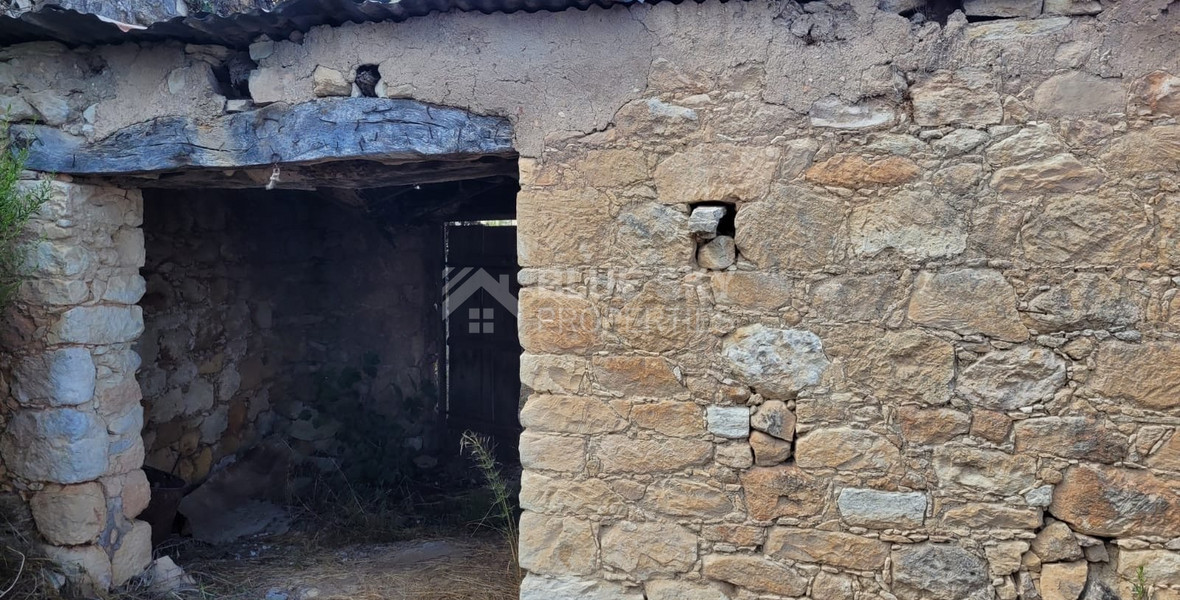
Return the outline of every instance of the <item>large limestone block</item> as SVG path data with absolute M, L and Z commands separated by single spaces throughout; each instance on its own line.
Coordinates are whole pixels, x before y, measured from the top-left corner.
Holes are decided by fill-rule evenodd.
M 1006 341 L 1020 342 L 1028 339 L 1028 332 L 1017 313 L 1015 292 L 999 272 L 988 269 L 961 269 L 939 273 L 924 271 L 918 275 L 909 308 L 909 318 L 916 323 L 940 329 L 949 329 L 961 334 L 980 334 Z
M 776 173 L 780 150 L 773 147 L 741 147 L 729 144 L 694 145 L 689 150 L 675 154 L 662 161 L 656 168 L 654 178 L 659 200 L 667 204 L 683 204 L 710 201 L 749 201 L 760 200 L 766 196 L 772 179 Z
M 817 384 L 829 365 L 820 340 L 814 333 L 803 330 L 770 328 L 760 324 L 740 328 L 727 336 L 722 343 L 722 356 L 738 377 L 768 398 L 791 398 L 804 388 Z
M 730 596 L 718 584 L 705 584 L 685 581 L 669 580 L 655 580 L 646 583 L 644 589 L 647 600 L 729 600 Z
M 106 471 L 108 466 L 108 437 L 105 423 L 93 412 L 71 409 L 50 409 L 39 411 L 18 411 L 11 418 L 6 429 L 0 438 L 0 451 L 9 470 L 19 476 L 30 480 L 61 483 L 79 483 L 96 479 Z
M 662 357 L 632 356 L 596 356 L 591 359 L 591 371 L 595 383 L 605 391 L 630 397 L 664 397 L 678 395 L 686 390 L 677 378 L 670 363 Z
M 1060 196 L 1047 199 L 1041 209 L 1031 214 L 1021 231 L 1024 254 L 1033 263 L 1076 265 L 1080 264 L 1113 265 L 1133 264 L 1138 261 L 1141 253 L 1150 237 L 1151 225 L 1144 216 L 1141 204 L 1129 196 L 1101 193 L 1078 196 Z
M 803 469 L 835 469 L 845 471 L 887 471 L 900 464 L 900 450 L 883 436 L 869 430 L 841 427 L 815 430 L 799 438 L 796 442 L 796 463 Z
M 521 583 L 520 600 L 645 600 L 642 591 L 615 583 L 592 579 L 586 579 L 571 577 L 544 577 L 530 572 Z
M 528 399 L 519 416 L 521 425 L 531 430 L 546 432 L 584 434 L 591 434 L 615 432 L 626 428 L 626 421 L 607 403 L 598 398 L 573 396 L 538 395 Z
M 701 519 L 719 519 L 734 511 L 734 503 L 723 490 L 705 483 L 686 479 L 662 479 L 648 486 L 643 499 L 643 505 L 650 510 L 675 517 Z
M 586 461 L 586 442 L 584 437 L 543 434 L 525 430 L 520 437 L 519 448 L 521 464 L 524 468 L 565 472 L 578 472 L 584 469 Z
M 940 71 L 930 78 L 911 87 L 910 92 L 913 104 L 915 122 L 922 126 L 963 125 L 987 125 L 1000 123 L 1003 113 L 996 77 L 984 71 L 964 69 L 956 72 Z
M 680 525 L 672 523 L 637 523 L 625 521 L 604 529 L 601 539 L 602 559 L 605 564 L 625 572 L 638 579 L 647 579 L 655 575 L 670 575 L 689 571 L 697 559 L 697 536 Z
M 852 250 L 859 256 L 873 257 L 890 250 L 909 260 L 926 260 L 934 258 L 948 258 L 959 254 L 966 249 L 967 234 L 964 218 L 964 211 L 949 198 L 914 192 L 899 192 L 879 201 L 855 206 L 850 217 L 850 238 Z
M 850 525 L 879 529 L 909 529 L 922 527 L 928 502 L 926 495 L 920 492 L 892 492 L 869 489 L 846 488 L 837 496 L 837 506 L 842 519 Z
M 1126 400 L 1138 407 L 1151 410 L 1168 410 L 1180 406 L 1180 350 L 1180 343 L 1170 341 L 1148 342 L 1140 344 L 1133 344 L 1111 340 L 1100 343 L 1097 352 L 1095 369 L 1089 381 L 1089 387 L 1099 394 L 1112 398 Z
M 72 308 L 63 313 L 57 322 L 50 327 L 49 337 L 51 342 L 87 344 L 111 344 L 134 341 L 142 334 L 144 327 L 143 323 L 142 308 L 138 306 L 121 306 L 99 305 Z
M 636 294 L 630 297 L 623 303 L 622 310 L 612 315 L 614 330 L 622 341 L 634 349 L 649 352 L 678 352 L 688 347 L 707 354 L 718 341 L 710 328 L 711 307 L 706 306 L 698 287 L 689 281 L 662 279 L 649 279 Z
M 878 331 L 866 332 L 852 331 L 848 351 L 832 348 L 832 354 L 842 356 L 846 376 L 883 401 L 894 402 L 914 401 L 926 404 L 944 404 L 950 399 L 955 359 L 953 346 L 938 338 L 913 329 L 898 332 L 890 331 L 881 336 Z
M 518 232 L 517 236 L 518 260 L 522 267 L 569 266 L 607 263 L 617 258 L 606 241 L 610 239 L 615 226 L 610 197 L 591 186 L 576 189 L 555 191 L 531 189 L 522 189 L 517 198 Z
M 987 563 L 981 558 L 955 545 L 945 544 L 922 543 L 902 547 L 892 553 L 893 593 L 902 600 L 945 600 L 951 598 L 958 600 L 990 600 L 994 597 L 988 573 Z
M 799 562 L 826 564 L 840 568 L 862 571 L 875 571 L 881 568 L 889 556 L 889 543 L 842 532 L 779 527 L 770 530 L 765 546 L 765 552 L 771 557 Z
M 527 352 L 540 354 L 547 353 L 564 353 L 586 351 L 598 343 L 600 324 L 598 312 L 592 302 L 584 297 L 537 288 L 522 288 L 519 295 L 519 334 L 522 345 Z
M 1030 299 L 1027 314 L 1036 324 L 1038 331 L 1073 330 L 1086 328 L 1105 329 L 1114 326 L 1128 326 L 1139 322 L 1143 317 L 1144 298 L 1138 297 L 1105 274 L 1095 273 L 1079 273 Z
M 827 96 L 814 102 L 809 111 L 809 119 L 812 126 L 840 129 L 868 129 L 888 126 L 894 123 L 897 115 L 893 106 L 886 102 L 878 100 L 869 100 L 852 104 L 843 101 L 835 96 Z
M 803 596 L 806 592 L 809 580 L 805 572 L 761 556 L 737 555 L 710 555 L 703 558 L 702 574 L 707 578 L 732 584 L 756 592 L 777 594 L 794 597 Z
M 595 571 L 597 563 L 597 546 L 593 523 L 577 518 L 545 515 L 526 511 L 522 515 L 520 521 L 519 560 L 520 566 L 533 573 L 552 575 L 587 575 Z
M 1043 600 L 1078 600 L 1086 585 L 1088 564 L 1085 560 L 1069 563 L 1055 563 L 1043 565 L 1041 570 L 1040 591 Z
M 603 470 L 608 473 L 650 473 L 679 471 L 689 467 L 702 465 L 712 458 L 713 444 L 702 440 L 657 437 L 642 439 L 633 439 L 623 434 L 612 434 L 604 436 L 598 440 L 595 455 L 602 465 Z
M 1054 489 L 1053 498 L 1048 510 L 1055 517 L 1069 524 L 1073 530 L 1088 535 L 1104 537 L 1145 536 L 1180 537 L 1180 496 L 1175 485 L 1145 471 L 1095 465 L 1080 464 L 1067 470 L 1062 481 Z
M 1050 350 L 1039 346 L 1023 345 L 1008 350 L 990 352 L 961 370 L 958 379 L 956 390 L 976 407 L 1002 411 L 1009 411 L 1050 400 L 1053 396 L 1066 382 L 1066 362 Z
M 1052 416 L 1018 421 L 1015 426 L 1015 451 L 1022 454 L 1029 453 L 1055 455 L 1063 458 L 1110 464 L 1126 458 L 1129 445 L 1127 437 L 1118 431 L 1112 424 L 1087 417 L 1058 417 Z
M 1016 494 L 1032 486 L 1036 481 L 1036 471 L 1037 463 L 1035 458 L 1027 456 L 1014 456 L 1000 451 L 958 446 L 945 446 L 934 449 L 934 466 L 940 485 L 944 489 L 952 489 L 955 485 L 979 491 L 1004 495 Z
M 525 470 L 521 476 L 521 487 L 519 502 L 522 509 L 541 513 L 571 515 L 592 515 L 597 514 L 619 516 L 626 513 L 626 500 L 603 479 L 593 478 L 581 480 L 576 480 Z
M 31 511 L 38 530 L 48 543 L 58 545 L 75 545 L 91 543 L 96 540 L 106 524 L 106 500 L 101 485 L 92 482 L 79 485 L 65 486 L 49 486 L 33 495 L 29 502 Z
M 746 505 L 752 519 L 768 521 L 781 517 L 804 517 L 820 513 L 824 508 L 827 495 L 827 485 L 824 481 L 813 476 L 793 464 L 774 467 L 755 467 L 742 474 L 741 481 L 745 495 Z
M 96 383 L 96 368 L 89 350 L 79 347 L 68 347 L 24 358 L 15 370 L 12 392 L 17 401 L 24 405 L 72 406 L 88 402 L 93 397 Z
M 814 165 L 806 171 L 805 178 L 821 185 L 857 189 L 878 186 L 895 186 L 910 182 L 917 178 L 920 172 L 918 165 L 908 158 L 893 156 L 870 162 L 858 154 L 840 154 Z
M 652 266 L 675 267 L 691 264 L 697 248 L 688 233 L 688 216 L 681 207 L 663 205 L 653 202 L 639 202 L 626 205 L 618 214 L 612 247 L 618 257 L 623 258 L 626 262 L 640 266 Z
M 123 584 L 144 572 L 152 561 L 152 534 L 150 524 L 143 521 L 134 520 L 131 529 L 123 534 L 119 541 L 119 545 L 112 554 L 111 562 L 112 574 L 112 585 L 117 587 Z
M 1069 116 L 1071 118 L 1087 115 L 1097 115 L 1104 116 L 1125 111 L 1126 94 L 1121 79 L 1115 78 L 1104 78 L 1079 71 L 1068 71 L 1051 77 L 1037 87 L 1031 106 L 1040 114 L 1057 117 Z
M 629 416 L 630 421 L 641 428 L 650 429 L 665 435 L 678 437 L 695 436 L 703 435 L 706 431 L 704 411 L 701 407 L 693 403 L 684 401 L 666 401 L 643 404 L 637 404 L 632 407 Z
M 741 256 L 749 260 L 762 269 L 800 271 L 809 271 L 840 260 L 846 242 L 843 230 L 844 203 L 836 197 L 823 196 L 798 186 L 775 185 L 767 199 L 740 206 L 735 220 L 737 248 Z

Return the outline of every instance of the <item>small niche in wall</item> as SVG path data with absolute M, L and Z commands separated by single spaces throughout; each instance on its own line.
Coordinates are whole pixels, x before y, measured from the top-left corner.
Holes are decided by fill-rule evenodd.
M 228 99 L 250 99 L 249 84 L 249 75 L 258 65 L 252 60 L 247 52 L 239 52 L 231 55 L 220 65 L 212 68 L 215 83 L 216 91 Z
M 718 201 L 692 204 L 689 222 L 689 233 L 697 242 L 696 260 L 700 267 L 711 270 L 724 270 L 736 263 L 737 253 L 735 241 L 736 227 L 736 204 Z
M 361 95 L 365 97 L 378 97 L 377 88 L 381 78 L 378 66 L 373 64 L 365 64 L 357 67 L 354 80 Z

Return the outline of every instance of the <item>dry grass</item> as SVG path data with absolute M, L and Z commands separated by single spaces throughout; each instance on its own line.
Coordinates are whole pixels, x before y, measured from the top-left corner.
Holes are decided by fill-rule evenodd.
M 416 561 L 404 559 L 407 552 L 426 540 L 381 544 L 356 544 L 326 547 L 317 542 L 317 537 L 304 533 L 292 533 L 275 540 L 242 544 L 231 549 L 219 548 L 216 555 L 198 555 L 209 550 L 196 548 L 187 551 L 196 555 L 182 559 L 184 567 L 201 582 L 205 592 L 212 597 L 227 600 L 257 600 L 265 597 L 269 590 L 279 590 L 292 600 L 299 600 L 309 590 L 317 590 L 319 600 L 514 600 L 518 597 L 519 583 L 511 554 L 498 537 L 490 536 L 437 538 L 429 541 L 447 545 L 453 550 L 445 556 Z

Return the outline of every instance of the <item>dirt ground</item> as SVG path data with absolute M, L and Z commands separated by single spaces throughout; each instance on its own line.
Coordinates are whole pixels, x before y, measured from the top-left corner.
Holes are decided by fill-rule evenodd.
M 493 534 L 460 535 L 384 543 L 326 544 L 314 533 L 299 530 L 281 536 L 217 547 L 190 544 L 162 549 L 197 580 L 200 591 L 194 596 L 224 600 L 501 600 L 515 600 L 518 596 L 519 578 L 504 538 Z

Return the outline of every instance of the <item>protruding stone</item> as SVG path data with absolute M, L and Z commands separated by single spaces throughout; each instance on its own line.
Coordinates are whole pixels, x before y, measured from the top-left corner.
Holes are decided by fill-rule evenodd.
M 804 572 L 761 556 L 739 555 L 708 555 L 703 560 L 702 574 L 709 579 L 728 583 L 757 592 L 777 594 L 794 597 L 806 595 L 809 578 Z
M 1028 339 L 1028 332 L 1017 313 L 1015 292 L 999 272 L 987 269 L 961 269 L 940 273 L 925 271 L 918 275 L 909 309 L 909 318 L 914 322 L 932 327 L 952 330 L 962 334 L 980 334 L 1007 341 L 1018 342 Z
M 1047 563 L 1054 562 L 1067 562 L 1079 560 L 1083 557 L 1083 552 L 1074 534 L 1064 522 L 1055 521 L 1045 526 L 1031 543 L 1031 547 L 1042 561 Z
M 737 439 L 746 438 L 750 432 L 750 408 L 745 406 L 709 406 L 706 410 L 706 416 L 708 431 L 713 434 L 724 438 Z
M 806 387 L 817 384 L 829 365 L 819 337 L 809 331 L 789 329 L 776 329 L 757 324 L 740 328 L 723 339 L 722 355 L 734 371 L 747 383 L 769 398 L 790 398 Z
M 736 259 L 736 247 L 734 238 L 727 236 L 717 236 L 701 246 L 697 252 L 697 262 L 700 267 L 711 270 L 724 270 L 733 265 Z
M 750 418 L 750 424 L 752 428 L 781 440 L 790 441 L 794 439 L 796 420 L 794 412 L 790 410 L 785 402 L 777 400 L 767 400 L 757 407 Z
M 791 443 L 771 436 L 759 431 L 752 431 L 749 439 L 750 447 L 754 454 L 754 463 L 758 466 L 775 466 L 784 462 L 790 458 L 793 449 Z
M 727 212 L 727 206 L 698 206 L 693 208 L 688 223 L 688 230 L 690 234 L 699 239 L 704 240 L 712 239 L 717 236 L 719 224 Z
M 958 600 L 993 600 L 993 594 L 986 561 L 956 545 L 944 544 L 922 543 L 904 546 L 892 553 L 893 592 L 900 600 L 943 600 L 951 598 Z
M 1049 349 L 1037 346 L 1021 345 L 1010 350 L 992 351 L 961 370 L 958 379 L 957 391 L 971 402 L 973 406 L 990 410 L 1009 411 L 1049 400 L 1066 383 L 1066 362 Z
M 813 103 L 809 112 L 810 123 L 814 127 L 820 127 L 840 129 L 868 129 L 891 126 L 896 121 L 896 110 L 891 104 L 878 100 L 868 100 L 856 103 L 847 103 L 834 96 L 828 96 Z
M 869 489 L 847 488 L 841 491 L 837 499 L 837 505 L 841 516 L 849 525 L 879 529 L 911 529 L 921 527 L 924 522 L 927 503 L 926 494 L 919 492 L 891 492 Z

